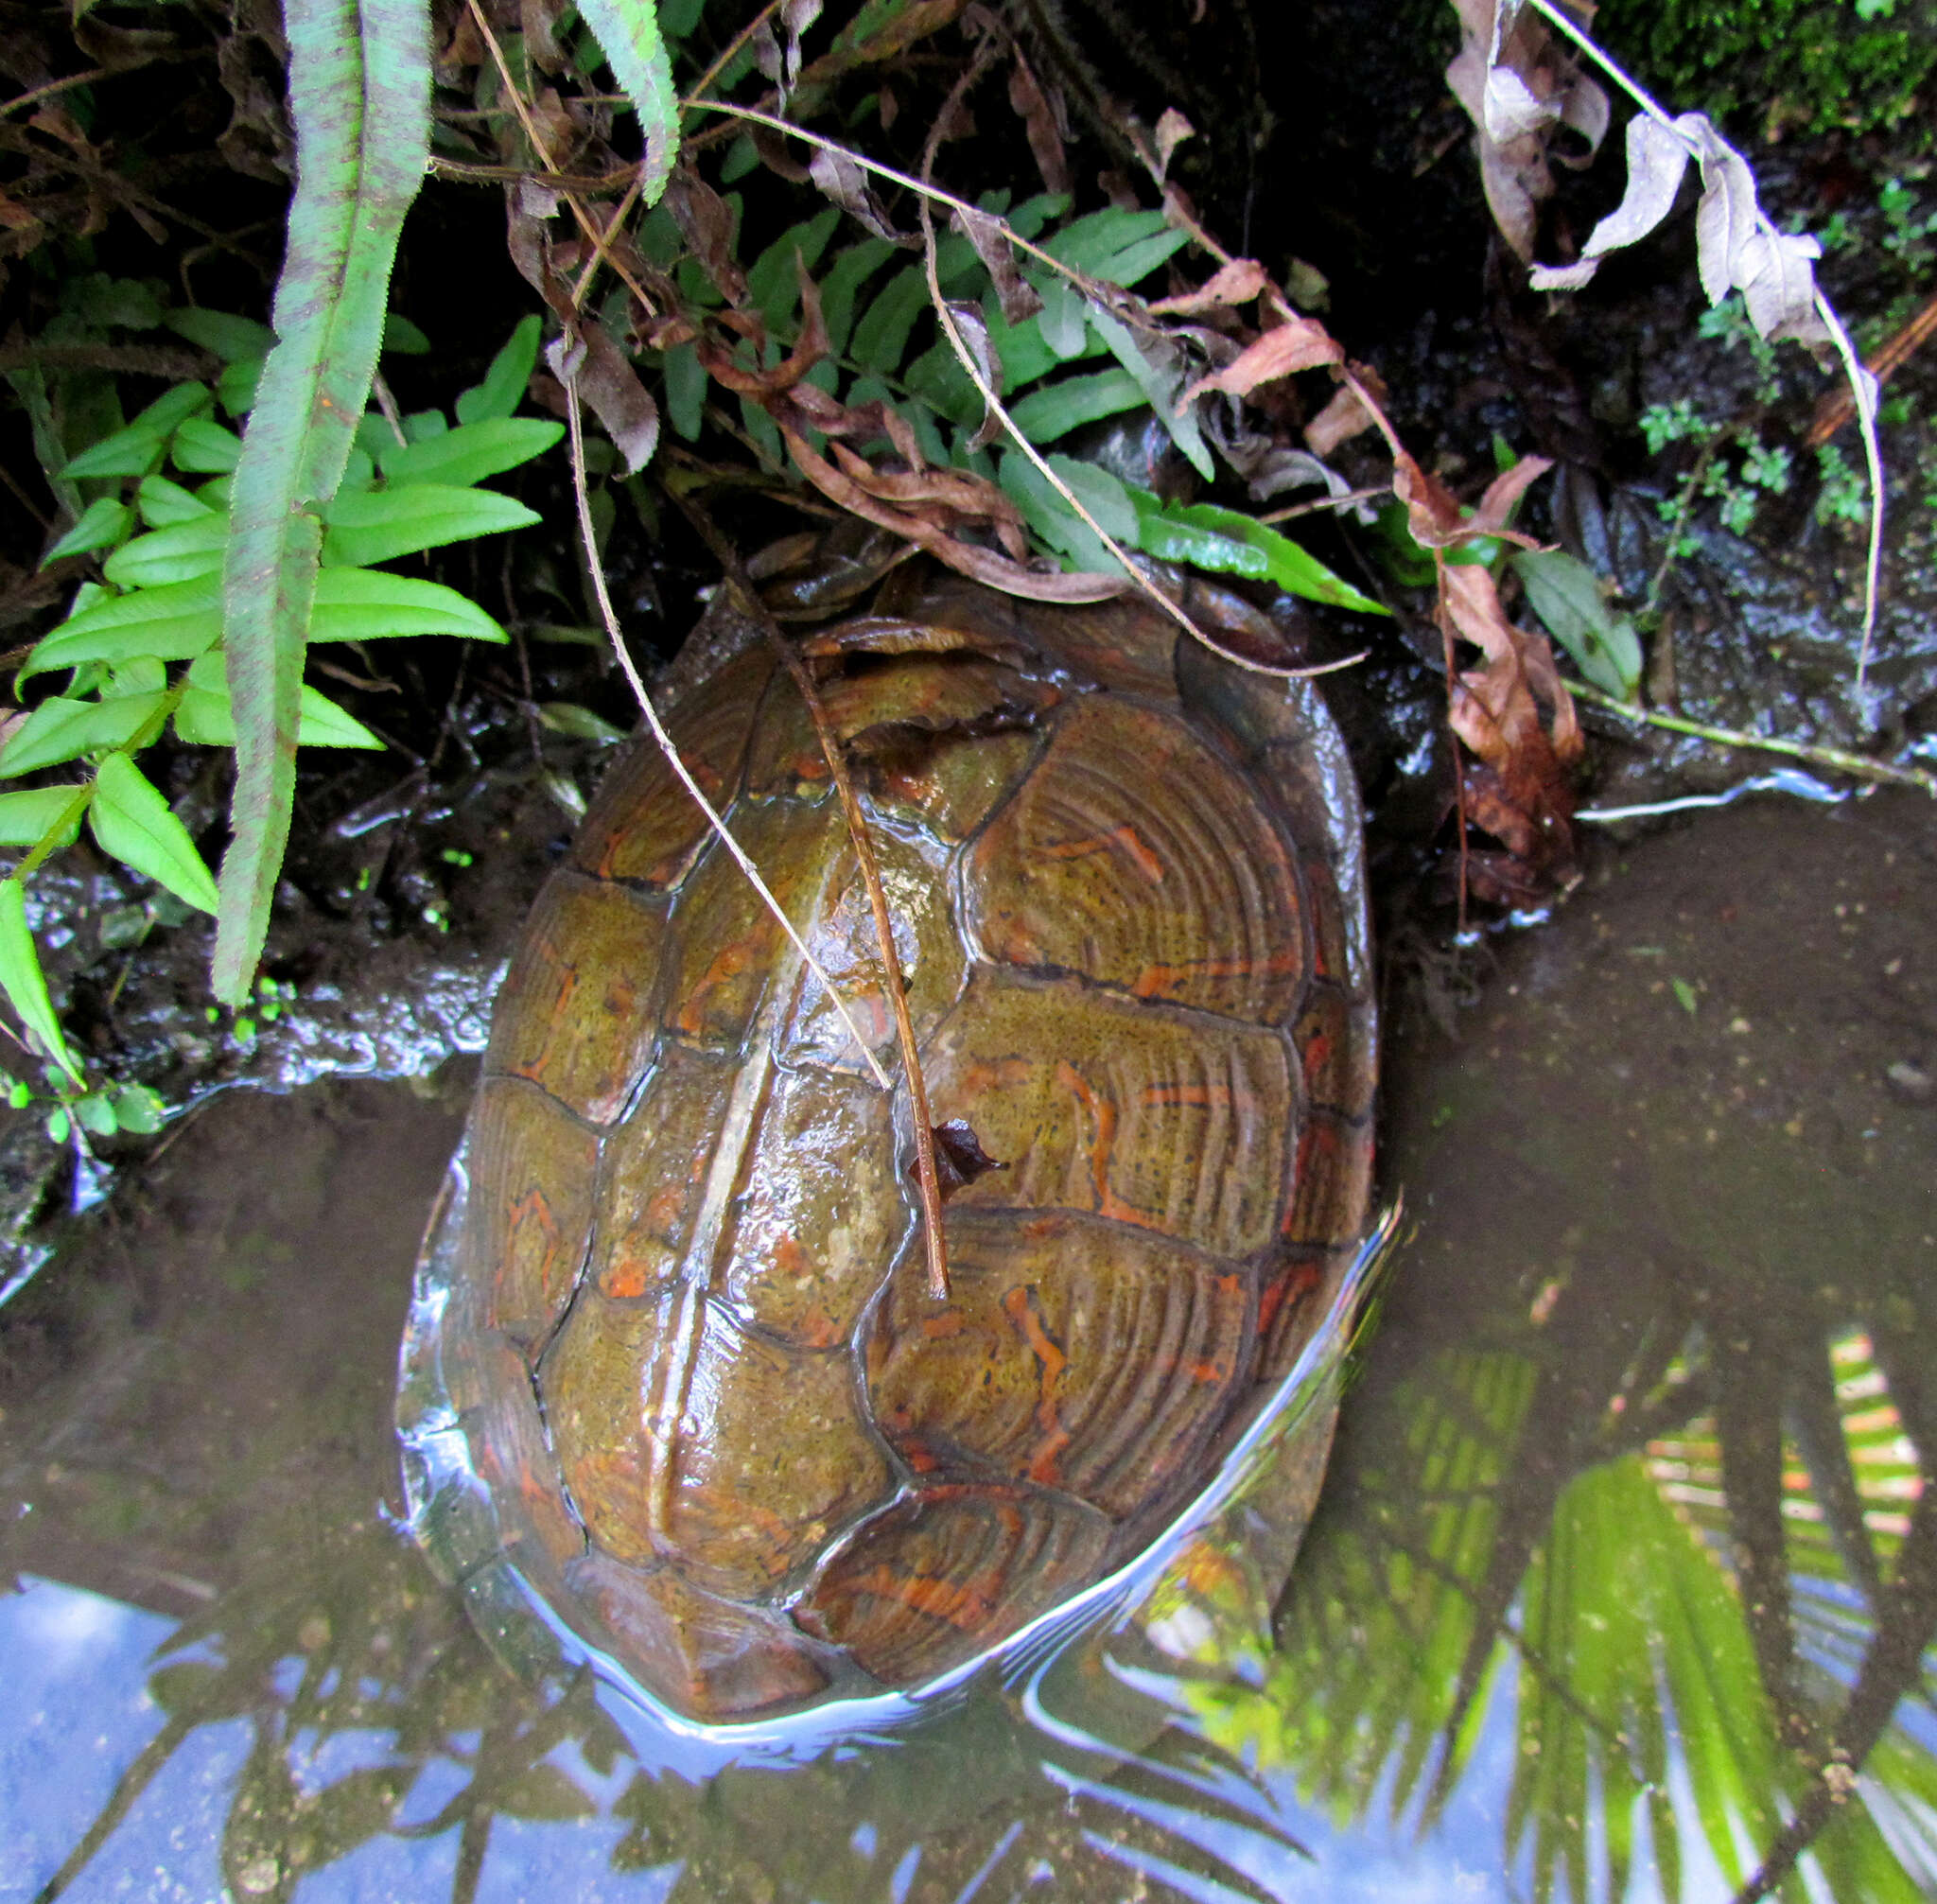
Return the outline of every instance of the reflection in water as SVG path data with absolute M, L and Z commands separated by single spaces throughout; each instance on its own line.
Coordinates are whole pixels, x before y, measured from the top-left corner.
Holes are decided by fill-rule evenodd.
M 388 1397 L 416 1231 L 456 1123 L 396 1087 L 216 1102 L 71 1253 L 0 1314 L 0 1554 L 24 1589 L 0 1605 L 1 1895 L 572 1896 L 628 1900 L 1325 1899 L 1415 1896 L 1906 1899 L 1937 1892 L 1937 1544 L 1932 1111 L 1878 1083 L 1937 1017 L 1900 962 L 1937 938 L 1919 834 L 1884 831 L 1879 808 L 1829 821 L 1738 812 L 1666 844 L 1509 952 L 1458 1047 L 1398 1046 L 1391 1145 L 1418 1228 L 1347 1412 L 1326 1500 L 1272 1623 L 1278 1566 L 1256 1502 L 1242 1505 L 1147 1626 L 978 1679 L 910 1735 L 784 1757 L 701 1760 L 644 1737 L 585 1675 L 526 1687 L 504 1676 L 377 1505 L 395 1496 Z

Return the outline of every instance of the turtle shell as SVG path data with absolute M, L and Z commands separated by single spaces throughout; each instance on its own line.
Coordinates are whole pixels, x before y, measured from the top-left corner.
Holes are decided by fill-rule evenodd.
M 948 1674 L 1121 1564 L 1162 1528 L 1293 1362 L 1350 1264 L 1368 1203 L 1374 1054 L 1356 795 L 1341 744 L 1315 691 L 1228 665 L 1140 600 L 1054 609 L 903 568 L 864 615 L 804 638 L 830 720 L 846 742 L 881 865 L 934 1122 L 965 1124 L 995 1163 L 947 1203 L 948 1300 L 928 1294 L 905 1085 L 882 1091 L 837 1008 L 649 742 L 621 757 L 538 900 L 501 992 L 459 1173 L 443 1373 L 515 1568 L 560 1616 L 686 1718 L 724 1723 Z M 777 897 L 891 1078 L 900 1070 L 868 900 L 810 717 L 789 672 L 754 642 L 682 698 L 669 722 L 681 753 Z M 1254 611 L 1218 590 L 1190 590 L 1197 618 L 1241 636 Z

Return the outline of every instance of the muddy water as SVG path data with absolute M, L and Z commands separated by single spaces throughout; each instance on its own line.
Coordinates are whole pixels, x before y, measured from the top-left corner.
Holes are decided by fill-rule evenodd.
M 0 1897 L 818 1899 L 1731 1897 L 1757 1872 L 1840 1900 L 1911 1898 L 1937 1887 L 1937 830 L 1928 804 L 1874 799 L 1828 812 L 1764 801 L 1601 851 L 1593 877 L 1553 924 L 1506 942 L 1448 1033 L 1402 1004 L 1387 1056 L 1387 1181 L 1405 1185 L 1411 1235 L 1345 1415 L 1329 1491 L 1269 1633 L 1165 1674 L 1093 1645 L 1065 1659 L 1027 1696 L 989 1686 L 911 1741 L 854 1741 L 802 1763 L 728 1762 L 629 1731 L 584 1682 L 528 1689 L 503 1672 L 397 1529 L 391 1394 L 416 1232 L 461 1115 L 464 1077 L 213 1098 L 0 1317 Z

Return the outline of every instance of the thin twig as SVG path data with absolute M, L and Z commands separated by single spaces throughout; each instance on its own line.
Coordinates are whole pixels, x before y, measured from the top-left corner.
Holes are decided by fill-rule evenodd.
M 663 725 L 625 641 L 606 585 L 592 518 L 584 451 L 583 417 L 574 376 L 565 378 L 573 480 L 582 539 L 594 591 L 612 648 L 658 745 L 677 777 L 824 989 L 843 1020 L 881 1090 L 892 1092 L 892 1081 L 880 1064 L 845 1002 L 739 841 L 735 839 L 693 776 Z
M 684 112 L 718 103 L 699 98 L 759 30 L 772 19 L 783 0 L 768 0 L 768 4 L 742 28 L 706 70 L 692 88 L 692 96 L 681 105 Z
M 1563 678 L 1563 684 L 1573 695 L 1624 718 L 1723 745 L 1776 753 L 1878 783 L 1908 786 L 1937 797 L 1937 775 L 1919 769 L 1902 767 L 1841 749 L 1716 726 L 1661 711 L 1639 708 L 1588 684 Z
M 1291 506 L 1258 516 L 1256 520 L 1265 525 L 1273 525 L 1321 511 L 1343 509 L 1378 498 L 1391 496 L 1391 487 L 1389 482 L 1324 498 Z
M 890 913 L 872 837 L 847 768 L 844 745 L 828 716 L 822 696 L 794 644 L 789 641 L 735 551 L 702 507 L 688 495 L 673 490 L 674 498 L 720 561 L 744 612 L 759 625 L 787 670 L 807 707 L 835 787 L 871 909 L 886 992 L 893 1011 L 903 1072 L 908 1082 L 931 1298 L 946 1302 L 950 1288 L 932 1117 Z
M 0 118 L 64 92 L 107 77 L 110 69 L 101 67 L 49 82 L 26 92 L 0 104 Z

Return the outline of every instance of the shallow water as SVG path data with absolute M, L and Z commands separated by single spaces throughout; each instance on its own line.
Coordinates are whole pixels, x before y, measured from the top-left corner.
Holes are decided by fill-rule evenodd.
M 1595 875 L 1552 924 L 1507 940 L 1452 1039 L 1403 1007 L 1387 1048 L 1386 1183 L 1405 1186 L 1409 1237 L 1344 1416 L 1330 1484 L 1272 1632 L 1166 1675 L 1127 1642 L 1082 1646 L 1021 1686 L 986 1679 L 913 1737 L 846 1742 L 800 1763 L 727 1762 L 627 1726 L 586 1683 L 532 1691 L 504 1673 L 397 1528 L 391 1392 L 417 1231 L 461 1119 L 465 1078 L 216 1096 L 0 1315 L 0 1557 L 19 1585 L 0 1605 L 0 1898 L 516 1898 L 921 1900 L 1053 1898 L 1729 1898 L 1772 1853 L 1821 1898 L 1913 1898 L 1937 1887 L 1937 824 L 1927 803 L 1874 799 L 1828 812 L 1757 800 L 1601 854 Z

